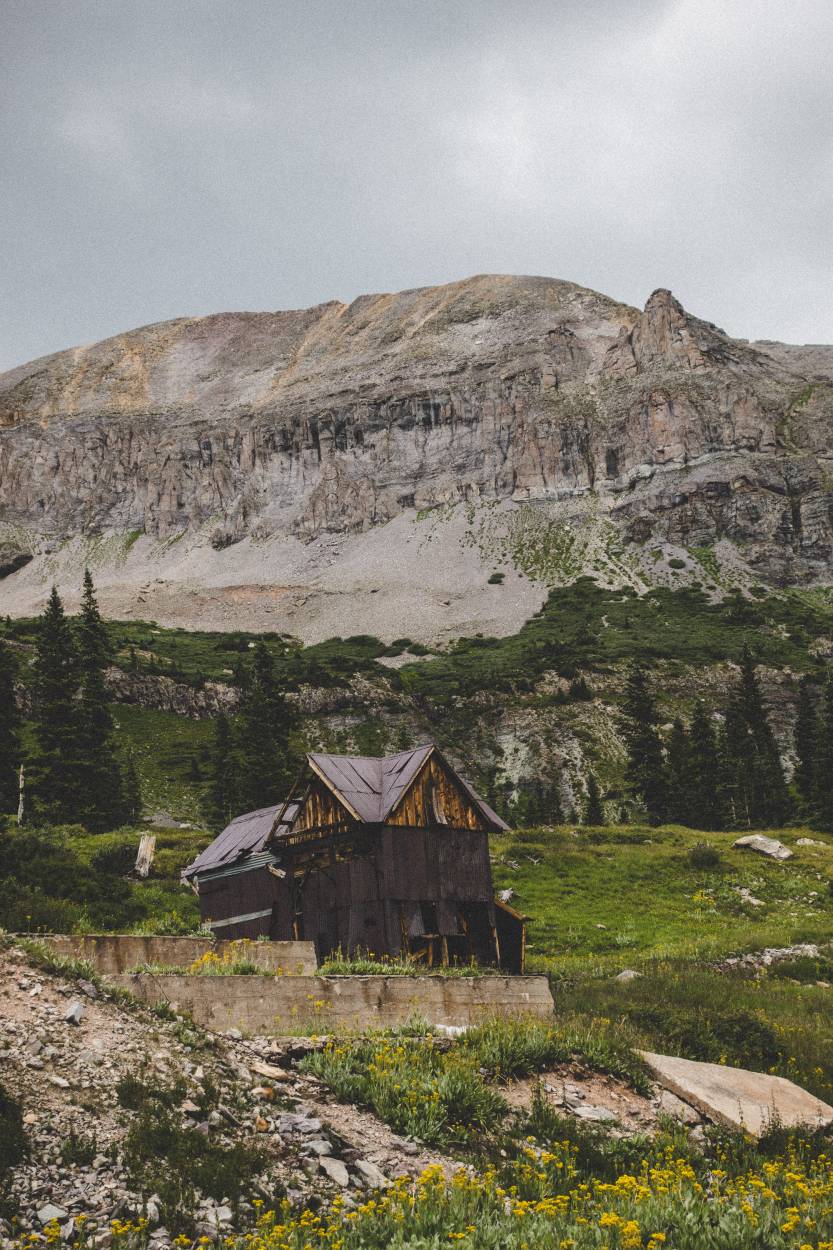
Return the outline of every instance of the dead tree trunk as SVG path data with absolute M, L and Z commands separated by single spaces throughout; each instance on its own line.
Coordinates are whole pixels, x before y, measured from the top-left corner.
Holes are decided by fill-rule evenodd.
M 23 826 L 25 815 L 25 770 L 22 763 L 19 770 L 19 798 L 17 816 L 17 822 L 18 826 Z
M 149 874 L 155 854 L 156 836 L 149 833 L 144 833 L 141 837 L 135 867 L 135 873 L 141 878 L 146 878 Z

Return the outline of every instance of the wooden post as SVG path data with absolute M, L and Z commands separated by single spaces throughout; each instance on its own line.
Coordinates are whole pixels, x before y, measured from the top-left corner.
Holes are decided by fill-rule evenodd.
M 17 822 L 18 826 L 24 825 L 25 811 L 25 770 L 22 763 L 19 770 L 19 799 L 17 815 Z
M 156 843 L 156 836 L 146 832 L 141 835 L 135 866 L 135 871 L 138 877 L 144 878 L 148 876 L 154 859 Z

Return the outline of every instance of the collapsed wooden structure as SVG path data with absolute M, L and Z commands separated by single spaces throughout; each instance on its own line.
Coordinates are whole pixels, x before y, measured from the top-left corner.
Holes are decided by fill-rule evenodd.
M 408 956 L 428 966 L 476 963 L 518 973 L 524 969 L 525 918 L 493 895 L 488 836 L 508 827 L 432 744 L 383 758 L 310 754 L 288 802 L 237 817 L 183 873 L 199 894 L 201 915 L 220 938 L 313 939 L 320 960 L 336 951 Z

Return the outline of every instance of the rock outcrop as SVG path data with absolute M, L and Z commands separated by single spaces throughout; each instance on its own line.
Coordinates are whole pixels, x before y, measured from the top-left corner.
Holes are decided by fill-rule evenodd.
M 655 291 L 641 312 L 571 283 L 535 277 L 482 276 L 442 287 L 379 295 L 292 312 L 228 314 L 157 324 L 30 363 L 0 376 L 0 566 L 7 570 L 3 592 L 45 576 L 42 557 L 70 539 L 121 536 L 124 556 L 140 533 L 164 547 L 184 536 L 208 555 L 244 542 L 305 544 L 358 534 L 440 505 L 535 505 L 575 523 L 601 516 L 613 523 L 624 544 L 699 547 L 733 543 L 752 576 L 779 584 L 828 580 L 833 560 L 833 500 L 828 475 L 833 439 L 833 349 L 735 341 L 713 325 L 689 316 L 668 290 Z M 232 557 L 220 582 L 237 584 Z

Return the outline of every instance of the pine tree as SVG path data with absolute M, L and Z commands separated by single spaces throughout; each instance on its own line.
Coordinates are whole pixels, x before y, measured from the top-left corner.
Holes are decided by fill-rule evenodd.
M 657 714 L 649 691 L 646 672 L 635 663 L 628 676 L 625 704 L 627 723 L 626 734 L 629 751 L 626 777 L 634 792 L 644 803 L 651 824 L 660 824 L 666 815 L 667 797 L 667 777 L 661 742 L 657 728 Z
M 690 745 L 686 728 L 678 717 L 673 724 L 667 752 L 667 818 L 677 824 L 693 825 L 694 818 L 691 788 L 690 763 Z
M 15 697 L 15 680 L 17 673 L 17 664 L 13 653 L 9 647 L 0 642 L 0 813 L 16 811 L 18 799 L 18 772 L 21 762 L 22 751 L 20 734 L 21 720 Z
M 698 702 L 693 715 L 688 737 L 688 758 L 689 778 L 688 793 L 689 811 L 686 823 L 693 827 L 708 830 L 718 830 L 724 828 L 725 820 L 721 799 L 721 776 L 718 741 L 712 720 L 703 703 Z
M 227 717 L 221 712 L 214 721 L 214 735 L 209 766 L 211 782 L 205 801 L 204 812 L 209 827 L 218 831 L 224 829 L 238 812 L 235 760 L 231 730 Z
M 833 674 L 829 674 L 826 682 L 820 719 L 815 771 L 814 822 L 817 828 L 833 832 Z
M 747 827 L 774 827 L 784 824 L 790 811 L 789 796 L 777 746 L 765 713 L 756 671 L 756 665 L 749 649 L 745 648 L 741 665 L 740 680 L 727 709 L 724 739 L 725 749 L 725 783 L 735 825 Z
M 586 792 L 587 796 L 583 824 L 593 826 L 598 826 L 604 824 L 604 812 L 597 779 L 594 770 L 589 770 L 586 781 Z
M 79 746 L 82 756 L 83 796 L 83 821 L 90 830 L 101 831 L 115 827 L 124 821 L 126 815 L 122 772 L 114 744 L 113 725 L 105 679 L 105 671 L 111 656 L 110 642 L 98 608 L 92 577 L 88 568 L 84 575 L 81 613 L 77 627 L 80 678 L 79 723 Z
M 275 804 L 287 796 L 297 771 L 290 740 L 296 717 L 278 687 L 272 654 L 261 639 L 255 647 L 251 665 L 245 674 L 236 736 L 239 755 L 238 798 L 243 812 Z
M 797 714 L 794 730 L 794 743 L 796 758 L 794 781 L 798 796 L 801 815 L 808 823 L 813 824 L 816 793 L 816 755 L 821 729 L 813 698 L 813 684 L 809 676 L 803 676 L 799 685 Z
M 122 810 L 125 823 L 136 823 L 140 820 L 142 811 L 142 799 L 141 784 L 132 750 L 130 751 L 122 769 Z
M 33 726 L 35 741 L 34 759 L 30 774 L 36 811 L 48 823 L 66 823 L 80 821 L 83 809 L 78 707 L 75 698 L 78 687 L 78 657 L 71 629 L 55 586 L 39 621 L 34 674 Z

